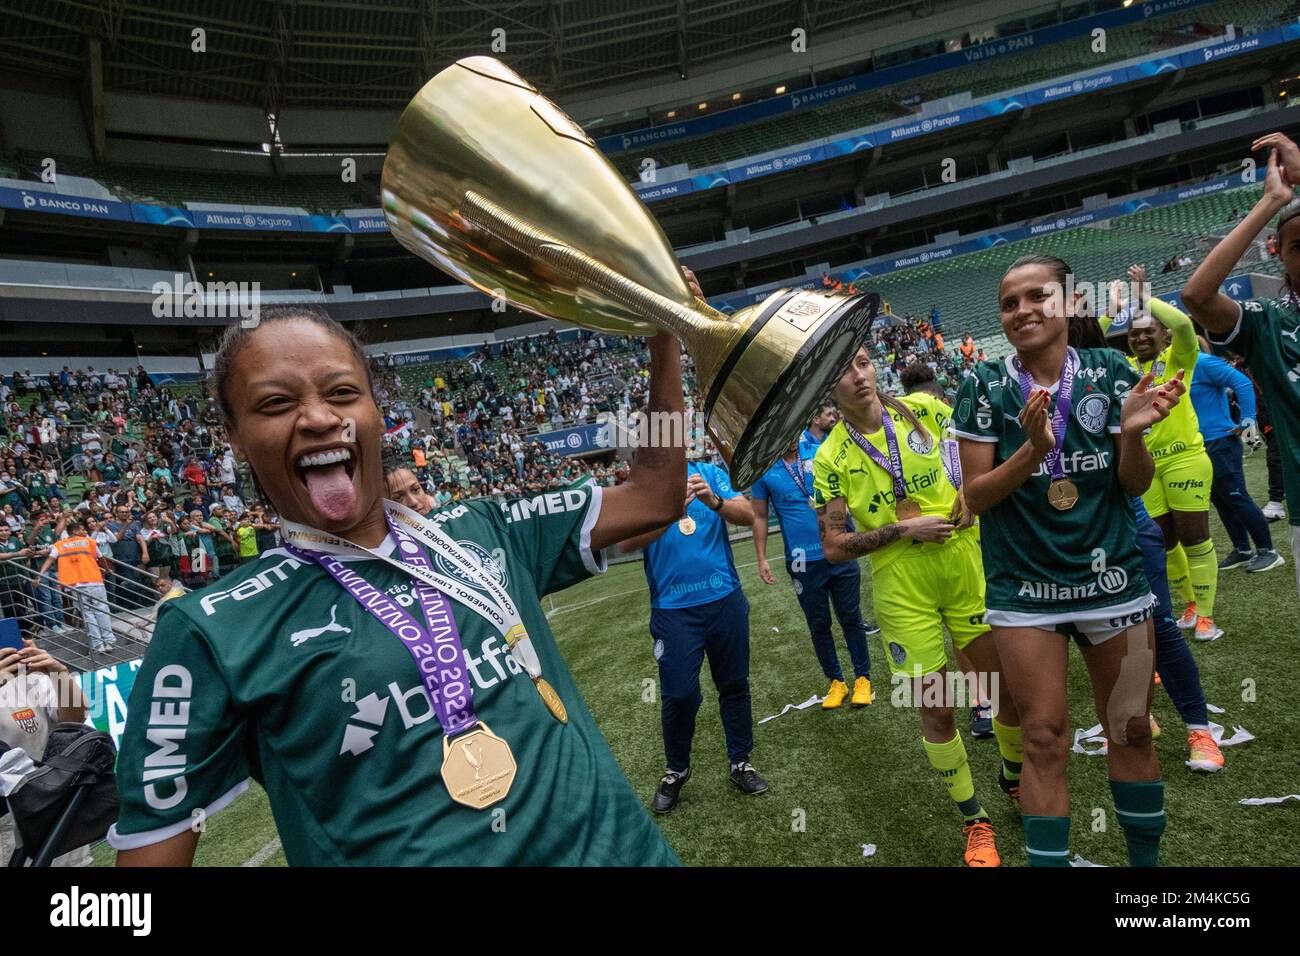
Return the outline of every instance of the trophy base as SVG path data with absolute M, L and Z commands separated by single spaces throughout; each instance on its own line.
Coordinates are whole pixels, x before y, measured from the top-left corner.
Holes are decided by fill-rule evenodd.
M 712 380 L 704 406 L 706 425 L 728 464 L 733 487 L 748 488 L 784 453 L 792 439 L 797 437 L 850 365 L 859 347 L 865 344 L 879 307 L 879 296 L 873 293 L 847 297 L 803 290 L 781 290 L 753 309 L 753 317 Z

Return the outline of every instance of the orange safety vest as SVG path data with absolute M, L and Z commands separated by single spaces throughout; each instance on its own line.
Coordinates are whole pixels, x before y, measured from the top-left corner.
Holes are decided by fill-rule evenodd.
M 103 577 L 98 564 L 98 548 L 96 542 L 85 536 L 74 536 L 53 543 L 52 548 L 57 558 L 58 578 L 60 585 L 73 586 L 80 584 L 103 584 Z

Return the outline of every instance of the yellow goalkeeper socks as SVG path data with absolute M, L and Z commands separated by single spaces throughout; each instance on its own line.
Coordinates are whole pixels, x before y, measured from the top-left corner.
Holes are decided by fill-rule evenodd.
M 922 739 L 930 762 L 948 788 L 949 793 L 967 823 L 987 816 L 975 794 L 966 752 L 959 734 L 955 734 L 952 740 L 945 743 L 935 743 Z
M 1189 603 L 1195 600 L 1190 580 L 1189 563 L 1188 558 L 1181 544 L 1167 551 L 1167 567 L 1170 591 L 1181 596 L 1185 602 Z
M 1216 550 L 1212 538 L 1200 543 L 1184 547 L 1194 599 L 1200 616 L 1213 618 L 1214 608 L 1217 591 L 1218 567 Z

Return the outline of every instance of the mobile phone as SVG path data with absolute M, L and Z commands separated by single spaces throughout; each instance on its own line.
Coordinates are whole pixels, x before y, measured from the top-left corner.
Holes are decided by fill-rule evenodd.
M 22 641 L 17 620 L 9 617 L 9 619 L 0 619 L 0 650 L 7 648 L 21 649 L 25 646 Z

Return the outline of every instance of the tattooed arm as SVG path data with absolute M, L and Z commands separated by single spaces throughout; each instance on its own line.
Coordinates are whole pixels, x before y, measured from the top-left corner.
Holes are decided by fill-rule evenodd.
M 868 531 L 854 532 L 847 531 L 847 506 L 844 498 L 838 497 L 829 501 L 818 513 L 818 524 L 824 558 L 832 563 L 840 563 L 857 559 L 902 538 L 918 541 L 942 542 L 952 535 L 955 527 L 946 517 L 926 515 L 889 524 Z

